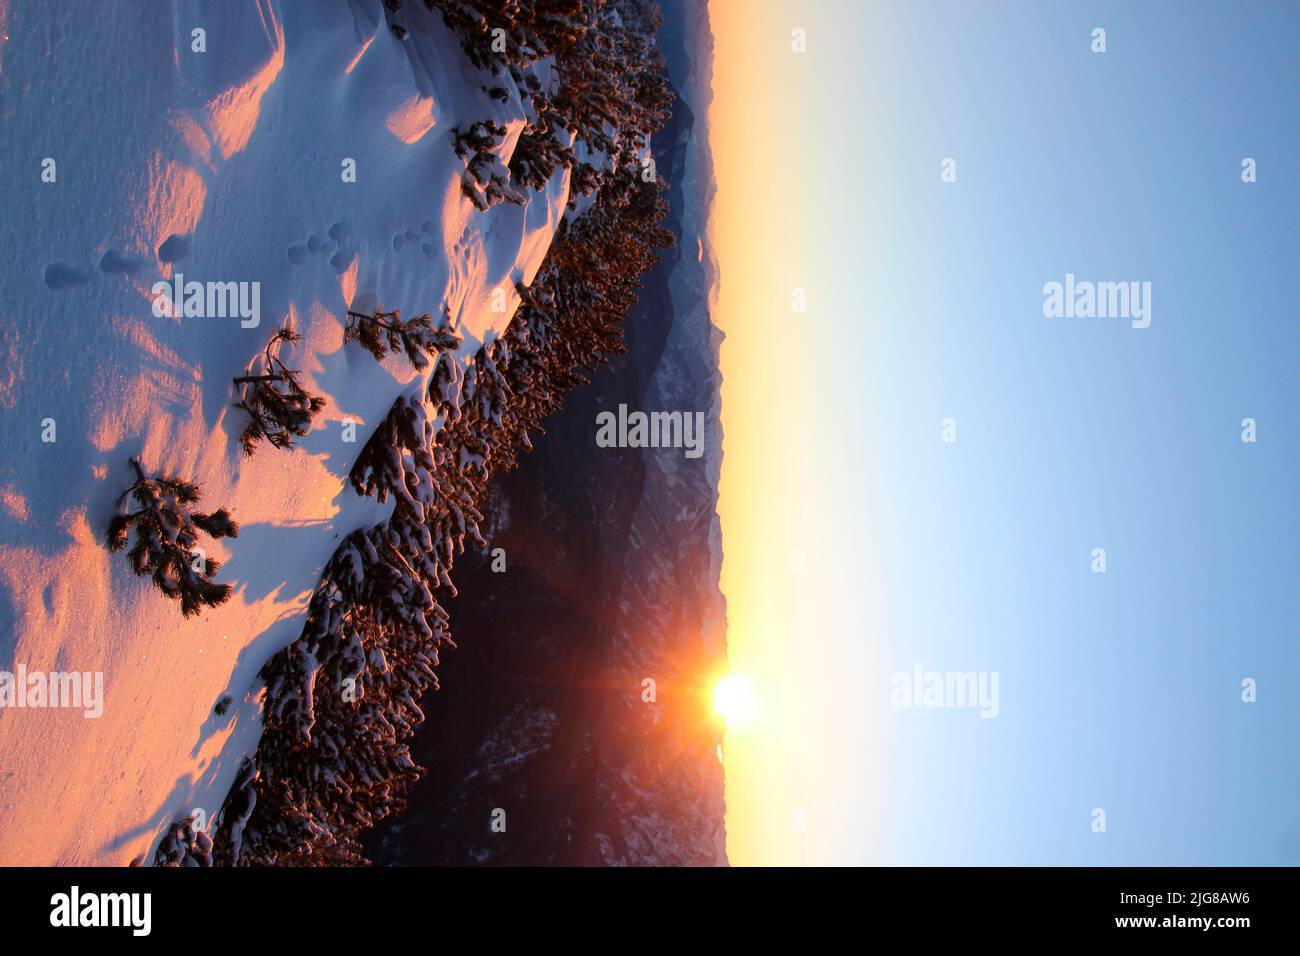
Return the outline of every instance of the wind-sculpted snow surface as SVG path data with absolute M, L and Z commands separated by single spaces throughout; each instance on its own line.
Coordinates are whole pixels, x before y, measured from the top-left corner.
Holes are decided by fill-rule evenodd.
M 204 830 L 240 777 L 263 732 L 263 665 L 276 688 L 312 672 L 303 633 L 341 613 L 359 629 L 413 625 L 387 653 L 413 687 L 431 679 L 416 659 L 441 637 L 434 601 L 416 577 L 386 580 L 377 561 L 385 548 L 409 548 L 425 562 L 417 576 L 446 560 L 432 545 L 440 525 L 417 525 L 409 502 L 357 494 L 347 480 L 367 439 L 403 401 L 428 432 L 441 427 L 450 398 L 428 392 L 435 370 L 416 371 L 401 355 L 378 362 L 358 343 L 343 343 L 348 310 L 440 315 L 462 341 L 438 361 L 439 384 L 459 383 L 479 347 L 502 336 L 547 254 L 569 198 L 569 172 L 562 167 L 522 203 L 476 210 L 462 191 L 463 163 L 452 149 L 450 129 L 486 119 L 518 131 L 527 119 L 517 89 L 493 98 L 457 38 L 430 14 L 396 37 L 378 0 L 150 4 L 130 12 L 98 3 L 8 0 L 0 82 L 0 205 L 10 226 L 0 237 L 0 506 L 0 670 L 103 672 L 106 696 L 101 717 L 52 708 L 0 711 L 0 861 L 6 864 L 125 864 L 169 837 L 159 862 L 178 861 L 205 842 L 172 825 L 191 817 Z M 136 455 L 148 474 L 182 475 L 239 518 L 240 536 L 208 543 L 231 598 L 191 619 L 102 542 L 118 496 L 136 477 L 127 461 Z M 308 433 L 283 450 L 263 443 L 246 459 L 238 441 L 247 420 L 234 385 L 284 322 L 301 336 L 283 353 L 308 391 L 327 400 Z M 256 283 L 259 324 L 202 312 L 154 315 L 155 285 L 177 275 L 202 283 Z M 302 699 L 265 714 L 325 748 L 334 727 Z M 409 620 L 344 610 L 334 599 L 363 588 L 398 593 Z M 385 698 L 395 733 L 417 714 L 402 708 L 402 684 Z M 221 821 L 228 829 L 259 811 L 230 803 Z M 433 471 L 423 471 L 410 500 L 432 500 Z M 359 671 L 358 646 L 349 642 L 336 653 Z M 380 691 L 363 683 L 363 707 L 380 702 Z M 212 708 L 228 694 L 235 704 L 219 714 Z

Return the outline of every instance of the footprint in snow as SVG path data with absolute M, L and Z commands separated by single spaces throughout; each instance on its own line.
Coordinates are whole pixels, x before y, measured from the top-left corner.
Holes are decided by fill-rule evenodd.
M 89 271 L 65 262 L 55 262 L 46 266 L 44 273 L 45 284 L 52 290 L 59 290 L 89 284 L 91 277 Z
M 438 254 L 437 244 L 426 241 L 435 235 L 436 226 L 431 220 L 425 220 L 420 223 L 419 231 L 413 227 L 405 230 L 405 232 L 394 235 L 392 242 L 393 250 L 400 253 L 409 245 L 418 245 L 423 254 L 430 259 L 436 258 Z
M 329 255 L 329 263 L 335 274 L 343 274 L 356 254 L 349 227 L 341 220 L 330 225 L 327 231 L 328 238 L 323 238 L 318 234 L 310 234 L 304 242 L 291 245 L 286 249 L 286 256 L 294 266 L 302 266 L 310 255 Z
M 137 258 L 124 254 L 113 248 L 109 248 L 102 257 L 99 263 L 99 268 L 101 272 L 112 274 L 133 275 L 137 273 L 141 266 L 141 261 Z

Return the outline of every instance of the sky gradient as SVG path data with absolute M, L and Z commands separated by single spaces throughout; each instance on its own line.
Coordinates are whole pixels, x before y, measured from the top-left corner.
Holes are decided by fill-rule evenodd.
M 723 1 L 710 4 L 715 53 L 710 129 L 718 189 L 711 234 L 722 272 L 715 315 L 727 338 L 722 350 L 724 459 L 720 497 L 731 666 L 755 685 L 758 719 L 727 734 L 728 849 L 733 863 L 1078 864 L 1294 864 L 1300 861 L 1296 548 L 1296 313 L 1300 8 L 1293 4 L 1010 4 Z M 1043 285 L 1078 280 L 1151 282 L 1151 326 L 1140 330 L 1123 319 L 1045 318 Z M 922 669 L 999 674 L 1000 713 L 891 707 L 891 675 Z M 1242 158 L 1256 160 L 1257 182 L 1242 183 Z M 1242 679 L 1257 681 L 1257 702 L 1242 702 Z M 1245 417 L 1257 421 L 1257 442 L 1240 440 Z M 1106 549 L 1106 573 L 1093 573 L 1093 548 Z M 1091 51 L 1095 27 L 1106 29 L 1106 53 Z M 791 50 L 794 29 L 806 30 L 806 53 Z M 956 182 L 940 178 L 947 158 L 955 160 Z M 1106 832 L 1094 832 L 1095 809 L 1106 811 Z

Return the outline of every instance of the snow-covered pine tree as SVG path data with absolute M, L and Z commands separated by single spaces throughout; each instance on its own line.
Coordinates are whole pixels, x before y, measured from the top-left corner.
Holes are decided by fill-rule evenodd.
M 480 212 L 502 201 L 522 205 L 527 197 L 511 183 L 511 172 L 498 154 L 507 129 L 488 120 L 475 122 L 464 133 L 457 128 L 452 129 L 453 148 L 457 156 L 466 161 L 466 169 L 462 176 L 461 191 Z
M 469 162 L 461 188 L 480 211 L 500 201 L 521 202 L 521 189 L 542 189 L 560 166 L 570 169 L 570 206 L 599 188 L 607 175 L 631 166 L 669 115 L 673 97 L 655 40 L 661 14 L 651 0 L 425 0 L 427 6 L 440 12 L 447 26 L 460 37 L 463 49 L 475 65 L 498 76 L 511 75 L 529 119 L 517 139 L 505 169 L 500 169 L 500 142 L 506 130 L 488 119 L 474 124 L 465 134 L 454 130 L 453 144 L 457 155 Z M 545 87 L 534 71 L 537 62 L 551 56 L 553 82 Z
M 423 717 L 417 701 L 436 681 L 437 649 L 450 642 L 445 612 L 433 601 L 432 592 L 394 546 L 402 539 L 385 525 L 352 534 L 330 562 L 311 602 L 303 635 L 263 669 L 267 682 L 264 737 L 255 758 L 227 798 L 219 834 L 219 861 L 228 865 L 329 865 L 364 862 L 356 836 L 400 804 L 407 788 L 420 774 L 405 743 Z
M 286 325 L 275 334 L 265 348 L 261 361 L 261 371 L 234 378 L 234 383 L 242 388 L 241 400 L 233 404 L 248 413 L 249 420 L 239 438 L 246 457 L 253 454 L 259 441 L 265 439 L 276 448 L 292 448 L 294 437 L 303 437 L 310 431 L 312 419 L 325 406 L 325 400 L 306 391 L 297 380 L 298 372 L 287 367 L 280 355 L 283 345 L 298 342 L 298 334 Z
M 445 314 L 442 328 L 435 328 L 429 312 L 403 321 L 398 310 L 386 312 L 378 307 L 370 313 L 348 312 L 348 322 L 344 334 L 344 342 L 356 341 L 380 362 L 389 351 L 404 353 L 416 370 L 423 370 L 432 359 L 443 351 L 455 349 L 461 340 L 447 325 Z
M 475 67 L 499 72 L 507 65 L 527 66 L 544 57 L 559 54 L 586 31 L 594 12 L 605 0 L 464 0 L 424 0 L 426 6 L 441 13 L 447 26 L 461 37 L 464 50 Z M 504 51 L 493 50 L 497 36 L 504 40 Z M 493 35 L 496 29 L 503 31 L 501 35 Z M 400 9 L 399 2 L 390 8 Z
M 187 617 L 197 615 L 206 607 L 220 606 L 230 597 L 231 586 L 210 580 L 222 565 L 215 559 L 206 557 L 196 550 L 200 530 L 215 538 L 238 536 L 238 525 L 224 507 L 210 514 L 192 511 L 192 506 L 201 498 L 198 485 L 173 476 L 150 478 L 146 476 L 138 458 L 130 458 L 137 479 L 118 499 L 118 508 L 130 495 L 140 510 L 115 515 L 108 526 L 106 538 L 109 549 L 117 553 L 126 547 L 131 529 L 135 531 L 135 542 L 128 553 L 132 568 L 139 575 L 150 574 L 165 596 L 181 602 L 182 614 Z
M 209 867 L 213 865 L 213 843 L 208 834 L 197 828 L 197 815 L 192 815 L 188 818 L 173 823 L 160 843 L 154 858 L 154 865 L 164 867 Z

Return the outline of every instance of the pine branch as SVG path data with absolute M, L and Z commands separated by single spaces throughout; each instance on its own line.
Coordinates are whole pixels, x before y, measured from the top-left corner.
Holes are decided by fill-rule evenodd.
M 390 352 L 403 353 L 417 370 L 422 370 L 428 366 L 431 357 L 436 358 L 441 352 L 455 349 L 462 339 L 448 328 L 434 329 L 429 312 L 404 321 L 397 310 L 386 312 L 376 308 L 371 314 L 348 311 L 349 321 L 344 334 L 344 342 L 356 341 L 379 362 Z
M 275 334 L 264 350 L 263 363 L 268 372 L 261 374 L 250 374 L 233 378 L 234 384 L 242 386 L 241 400 L 232 404 L 249 414 L 249 421 L 239 437 L 245 456 L 251 456 L 263 438 L 276 448 L 293 448 L 294 438 L 301 438 L 310 432 L 313 419 L 325 405 L 325 399 L 307 392 L 297 381 L 298 372 L 287 367 L 280 356 L 280 350 L 284 344 L 298 342 L 298 336 L 287 324 Z

